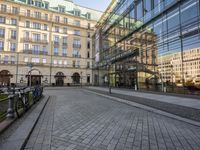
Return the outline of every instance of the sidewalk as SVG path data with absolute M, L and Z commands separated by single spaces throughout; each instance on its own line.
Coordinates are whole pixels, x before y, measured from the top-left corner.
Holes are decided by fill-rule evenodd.
M 188 107 L 196 109 L 199 109 L 200 111 L 200 99 L 188 98 L 179 97 L 175 96 L 162 95 L 146 93 L 142 92 L 135 92 L 133 89 L 132 91 L 130 90 L 125 91 L 125 90 L 116 89 L 112 89 L 112 93 L 121 94 L 131 96 L 143 98 L 147 99 L 154 100 L 162 102 L 169 103 L 182 106 Z M 108 88 L 96 87 L 88 87 L 91 89 L 99 90 L 103 91 L 108 92 Z
M 180 116 L 186 118 L 197 121 L 200 121 L 200 101 L 199 99 L 189 98 L 187 96 L 187 98 L 175 96 L 163 95 L 148 93 L 143 92 L 139 92 L 132 90 L 126 90 L 116 89 L 112 89 L 112 94 L 110 94 L 108 93 L 109 89 L 108 88 L 98 87 L 88 87 L 87 89 L 92 91 L 107 95 L 113 96 L 114 97 L 119 98 L 138 103 L 144 105 L 152 107 L 166 112 Z

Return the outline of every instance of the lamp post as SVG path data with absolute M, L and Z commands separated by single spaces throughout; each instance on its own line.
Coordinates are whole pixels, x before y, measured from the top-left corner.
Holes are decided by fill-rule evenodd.
M 109 75 L 110 65 L 112 64 L 108 63 L 108 70 L 107 75 L 108 81 L 109 93 L 110 95 L 112 93 L 111 89 L 110 80 L 110 73 Z
M 82 87 L 82 70 L 80 74 L 81 74 L 81 89 Z
M 27 65 L 30 69 L 29 73 L 30 71 L 29 80 L 29 85 L 31 88 L 32 85 L 31 84 L 32 80 L 31 82 L 32 78 L 31 80 L 31 74 L 33 66 L 33 64 L 32 63 L 28 63 Z

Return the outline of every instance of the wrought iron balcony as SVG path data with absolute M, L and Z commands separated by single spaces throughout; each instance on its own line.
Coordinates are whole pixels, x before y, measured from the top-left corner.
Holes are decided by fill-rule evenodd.
M 79 48 L 80 49 L 81 48 L 81 44 L 73 44 L 73 48 Z

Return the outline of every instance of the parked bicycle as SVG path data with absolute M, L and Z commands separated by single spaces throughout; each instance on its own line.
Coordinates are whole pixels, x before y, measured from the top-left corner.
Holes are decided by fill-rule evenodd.
M 12 87 L 14 88 L 8 88 L 8 92 L 14 94 L 16 96 L 15 101 L 16 99 L 15 104 L 15 109 L 17 117 L 19 117 L 23 114 L 28 110 L 30 106 L 29 96 L 30 90 L 26 87 L 22 88 L 18 88 Z
M 42 98 L 43 91 L 43 87 L 39 86 L 35 86 L 32 92 L 32 95 L 34 103 L 35 103 L 40 100 L 41 96 Z

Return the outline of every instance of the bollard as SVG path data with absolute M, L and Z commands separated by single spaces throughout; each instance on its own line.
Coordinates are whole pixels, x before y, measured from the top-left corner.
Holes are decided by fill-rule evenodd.
M 138 89 L 136 84 L 135 87 L 135 91 L 139 90 Z
M 11 119 L 15 117 L 14 108 L 14 95 L 10 95 L 8 96 L 9 100 L 9 104 L 7 112 L 7 116 L 5 116 L 9 119 Z
M 111 86 L 109 86 L 109 94 L 113 93 L 111 91 Z

